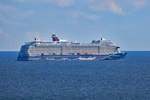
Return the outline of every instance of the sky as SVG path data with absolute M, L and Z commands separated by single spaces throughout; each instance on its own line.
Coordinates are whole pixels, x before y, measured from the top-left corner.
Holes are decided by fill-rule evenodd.
M 20 47 L 26 42 L 33 41 L 34 37 L 38 37 L 42 41 L 51 41 L 50 36 L 51 38 L 52 33 L 56 33 L 57 36 L 63 39 L 70 41 L 86 42 L 90 43 L 93 40 L 97 40 L 103 37 L 106 39 L 111 40 L 117 45 L 121 47 L 121 50 L 136 51 L 149 51 L 150 47 L 149 42 L 150 44 L 150 0 L 0 0 L 0 51 L 19 51 Z

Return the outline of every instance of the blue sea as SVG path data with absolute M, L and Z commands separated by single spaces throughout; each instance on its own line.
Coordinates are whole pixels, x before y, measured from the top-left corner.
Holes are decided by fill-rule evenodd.
M 150 100 L 150 52 L 142 51 L 128 51 L 127 55 L 124 59 L 120 60 L 100 61 L 17 61 L 16 59 L 19 52 L 0 52 L 0 100 Z

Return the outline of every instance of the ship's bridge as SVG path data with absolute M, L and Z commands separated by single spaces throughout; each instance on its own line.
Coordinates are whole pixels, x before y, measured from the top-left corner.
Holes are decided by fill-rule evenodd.
M 110 40 L 94 40 L 93 39 L 92 44 L 100 44 L 102 46 L 118 46 Z

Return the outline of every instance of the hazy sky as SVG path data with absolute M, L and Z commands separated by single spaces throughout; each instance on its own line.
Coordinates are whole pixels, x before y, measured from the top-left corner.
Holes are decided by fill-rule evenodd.
M 5 50 L 9 51 L 14 50 L 19 50 L 21 45 L 28 41 L 32 41 L 36 35 L 42 40 L 49 41 L 52 33 L 56 33 L 59 37 L 71 41 L 86 42 L 90 42 L 95 39 L 100 39 L 100 36 L 113 41 L 123 49 L 121 50 L 150 50 L 150 0 L 0 0 L 0 52 Z

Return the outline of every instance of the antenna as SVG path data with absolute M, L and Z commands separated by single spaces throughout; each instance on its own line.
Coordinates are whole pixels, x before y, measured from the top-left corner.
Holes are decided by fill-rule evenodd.
M 34 40 L 37 41 L 39 40 L 39 36 L 38 32 L 35 32 L 35 36 Z

